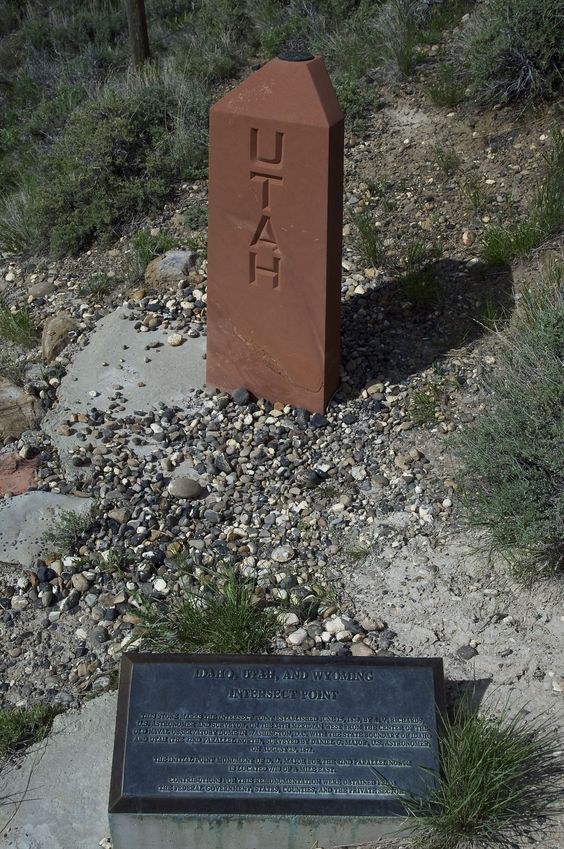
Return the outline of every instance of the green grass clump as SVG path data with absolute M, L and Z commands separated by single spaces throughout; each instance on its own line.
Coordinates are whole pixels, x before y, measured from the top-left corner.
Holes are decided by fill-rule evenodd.
M 415 0 L 389 0 L 383 5 L 378 17 L 376 27 L 377 35 L 380 45 L 383 67 L 394 76 L 408 77 L 412 75 L 419 60 L 418 45 L 421 40 L 423 21 L 422 8 L 420 3 Z
M 476 178 L 469 178 L 460 183 L 460 190 L 465 202 L 466 209 L 475 215 L 479 215 L 485 211 L 492 200 L 492 196 L 487 187 Z
M 132 240 L 132 244 L 134 260 L 134 276 L 138 277 L 142 276 L 149 262 L 156 257 L 175 247 L 176 241 L 165 232 L 160 232 L 156 235 L 151 235 L 149 231 L 142 230 L 137 233 Z
M 139 605 L 135 612 L 143 619 L 136 631 L 136 636 L 141 638 L 144 649 L 159 652 L 188 652 L 199 653 L 254 654 L 266 651 L 277 632 L 277 618 L 271 610 L 258 607 L 254 595 L 254 583 L 239 576 L 234 567 L 229 566 L 221 570 L 209 571 L 207 575 L 207 585 L 200 591 L 185 589 L 164 601 L 137 598 Z
M 462 30 L 461 42 L 462 54 L 471 96 L 478 101 L 488 103 L 536 101 L 554 96 L 564 89 L 564 41 L 561 36 L 564 29 L 564 8 L 562 0 L 493 0 L 484 7 L 480 8 Z
M 56 708 L 42 704 L 38 704 L 28 708 L 12 708 L 0 710 L 0 761 L 16 753 L 23 748 L 44 739 L 51 727 L 54 718 L 60 711 Z
M 527 721 L 522 715 L 512 716 L 504 709 L 498 715 L 478 713 L 464 701 L 457 709 L 453 717 L 445 719 L 443 732 L 439 739 L 441 774 L 436 788 L 428 801 L 407 801 L 406 806 L 412 816 L 407 823 L 414 828 L 415 844 L 419 849 L 488 849 L 516 846 L 517 839 L 528 835 L 538 827 L 538 817 L 550 814 L 562 791 L 562 765 L 557 753 L 558 745 L 557 735 L 543 722 L 535 719 Z
M 379 267 L 387 267 L 389 261 L 385 251 L 379 231 L 376 225 L 373 213 L 368 209 L 365 208 L 355 214 L 352 220 L 354 231 L 354 242 L 364 264 L 368 266 Z
M 541 234 L 532 221 L 524 221 L 507 228 L 495 226 L 489 226 L 483 235 L 480 253 L 485 260 L 493 265 L 503 265 L 520 256 L 524 256 L 536 247 L 542 240 Z
M 452 174 L 462 162 L 461 158 L 455 150 L 451 148 L 445 148 L 438 146 L 432 146 L 435 161 L 441 170 L 447 175 Z
M 431 100 L 435 105 L 443 107 L 454 107 L 460 104 L 464 100 L 465 96 L 466 85 L 461 78 L 460 73 L 458 69 L 453 61 L 442 61 L 438 66 L 433 80 L 427 87 L 426 91 Z
M 23 386 L 25 381 L 26 368 L 24 359 L 14 352 L 0 348 L 0 377 L 4 377 L 17 385 Z
M 0 337 L 24 346 L 28 346 L 32 344 L 36 337 L 36 329 L 27 308 L 23 307 L 13 313 L 1 297 L 0 299 Z
M 66 556 L 73 554 L 76 548 L 92 524 L 92 512 L 81 513 L 62 510 L 58 514 L 51 528 L 43 534 L 42 539 L 48 553 Z
M 505 227 L 492 226 L 487 229 L 482 240 L 481 254 L 491 264 L 504 264 L 515 258 L 524 256 L 537 247 L 545 240 L 561 231 L 564 226 L 564 132 L 558 131 L 553 134 L 553 145 L 551 150 L 545 157 L 545 172 L 544 177 L 534 197 L 527 219 Z
M 555 571 L 564 567 L 564 477 L 562 469 L 562 446 L 564 442 L 564 318 L 563 267 L 554 267 L 544 284 L 522 294 L 518 302 L 517 314 L 509 327 L 496 333 L 500 346 L 496 369 L 488 383 L 490 394 L 489 409 L 461 434 L 457 445 L 462 461 L 462 501 L 469 524 L 487 530 L 493 550 L 504 553 L 520 574 L 535 576 L 540 570 Z
M 28 246 L 33 245 L 36 237 L 36 228 L 33 207 L 33 188 L 20 187 L 14 191 L 0 195 L 0 248 L 8 252 L 15 253 L 23 252 Z M 0 176 L 0 184 L 5 192 L 6 182 L 2 184 Z
M 114 278 L 103 272 L 95 272 L 84 284 L 81 288 L 81 294 L 94 302 L 100 302 L 111 290 L 115 282 Z

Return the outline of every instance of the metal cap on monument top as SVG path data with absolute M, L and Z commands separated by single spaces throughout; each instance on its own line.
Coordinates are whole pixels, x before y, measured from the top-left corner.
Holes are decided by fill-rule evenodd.
M 208 318 L 207 383 L 228 392 L 243 386 L 258 397 L 321 413 L 339 385 L 343 166 L 343 116 L 322 59 L 292 52 L 269 62 L 216 103 L 210 110 Z

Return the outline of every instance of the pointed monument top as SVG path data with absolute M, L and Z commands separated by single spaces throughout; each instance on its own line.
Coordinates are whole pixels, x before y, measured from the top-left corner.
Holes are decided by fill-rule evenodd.
M 323 60 L 310 54 L 299 54 L 300 58 L 289 58 L 297 55 L 288 53 L 267 63 L 227 94 L 212 107 L 211 111 L 274 120 L 285 124 L 330 127 L 343 120 L 343 115 Z

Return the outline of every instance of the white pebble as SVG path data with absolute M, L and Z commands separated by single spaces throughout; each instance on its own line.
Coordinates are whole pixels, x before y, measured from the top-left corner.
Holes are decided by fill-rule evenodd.
M 298 646 L 302 644 L 308 635 L 306 630 L 302 628 L 298 629 L 287 637 L 287 642 L 291 645 Z

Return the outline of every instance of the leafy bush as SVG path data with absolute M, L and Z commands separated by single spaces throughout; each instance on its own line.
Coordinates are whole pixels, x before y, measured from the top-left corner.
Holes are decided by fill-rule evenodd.
M 564 567 L 564 478 L 562 470 L 562 446 L 564 442 L 564 314 L 563 269 L 560 265 L 552 271 L 545 284 L 522 294 L 517 315 L 511 328 L 497 334 L 502 347 L 496 370 L 489 383 L 490 395 L 489 409 L 461 434 L 459 445 L 463 466 L 461 477 L 463 505 L 470 524 L 487 530 L 493 548 L 505 554 L 520 572 L 534 574 L 540 569 L 555 570 Z
M 451 718 L 445 718 L 443 733 L 439 738 L 441 774 L 436 790 L 428 801 L 408 801 L 407 806 L 413 818 L 407 821 L 414 829 L 417 849 L 462 849 L 468 847 L 487 849 L 516 846 L 516 838 L 528 835 L 537 826 L 538 818 L 553 812 L 562 789 L 562 765 L 557 756 L 558 737 L 544 721 L 537 719 L 528 720 L 521 714 L 512 717 L 507 708 L 495 713 L 479 713 L 464 700 Z
M 477 101 L 493 103 L 527 99 L 536 100 L 554 95 L 563 89 L 564 45 L 562 34 L 564 27 L 564 6 L 561 0 L 489 0 L 462 29 L 462 51 L 469 78 L 470 93 Z

